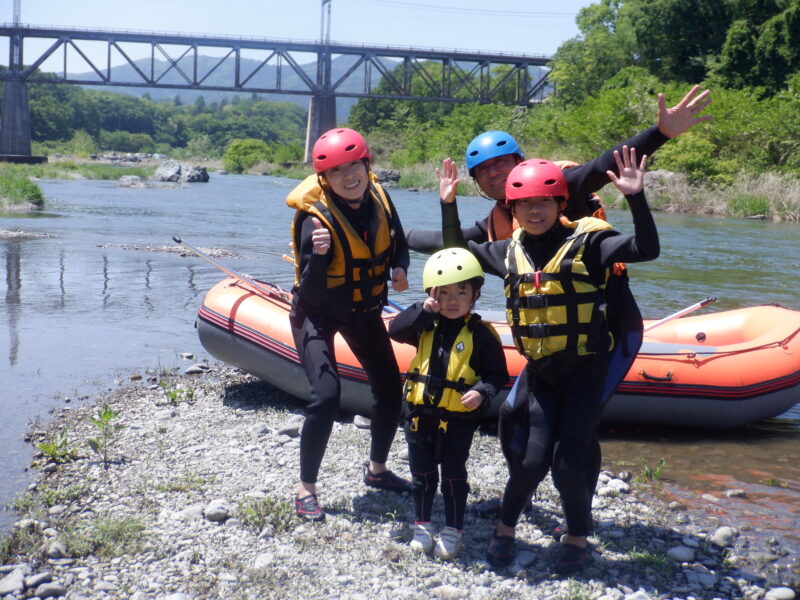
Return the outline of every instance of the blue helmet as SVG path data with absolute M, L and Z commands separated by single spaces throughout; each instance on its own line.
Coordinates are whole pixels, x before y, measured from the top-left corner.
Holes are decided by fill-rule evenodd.
M 471 177 L 475 168 L 480 164 L 490 159 L 497 157 L 511 154 L 515 154 L 524 159 L 523 153 L 515 139 L 508 132 L 498 131 L 487 131 L 477 136 L 471 141 L 466 150 L 466 165 Z

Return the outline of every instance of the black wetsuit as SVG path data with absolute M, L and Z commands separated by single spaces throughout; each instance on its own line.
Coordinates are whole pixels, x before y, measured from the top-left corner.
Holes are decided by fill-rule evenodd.
M 623 145 L 637 149 L 637 156 L 650 155 L 670 139 L 660 132 L 654 125 L 589 162 L 564 170 L 568 186 L 570 199 L 565 214 L 571 221 L 586 216 L 591 216 L 592 212 L 587 209 L 586 198 L 610 182 L 605 171 L 617 171 L 613 150 L 620 150 Z M 433 253 L 443 247 L 442 232 L 438 230 L 409 230 L 406 235 L 409 247 L 413 250 L 424 253 Z M 462 229 L 462 234 L 465 240 L 479 243 L 488 241 L 488 216 L 473 225 Z M 456 210 L 456 203 L 451 204 L 442 204 L 442 218 L 445 223 L 445 212 Z
M 370 460 L 385 464 L 399 421 L 402 404 L 402 384 L 397 362 L 381 318 L 382 300 L 365 309 L 351 304 L 352 291 L 346 291 L 347 300 L 340 294 L 329 294 L 327 288 L 327 268 L 333 254 L 333 247 L 324 255 L 315 254 L 311 237 L 314 227 L 309 214 L 301 212 L 296 227 L 301 227 L 300 244 L 300 284 L 295 288 L 290 316 L 292 332 L 301 363 L 309 380 L 311 394 L 301 434 L 300 455 L 301 481 L 308 483 L 316 483 L 320 466 L 340 403 L 341 386 L 334 349 L 334 335 L 340 333 L 366 372 L 374 399 L 371 426 Z M 366 200 L 355 210 L 328 192 L 360 237 L 372 246 L 377 221 L 372 202 Z M 401 224 L 392 204 L 392 227 L 395 232 L 395 252 L 389 267 L 408 270 L 409 254 Z M 391 272 L 387 269 L 387 280 Z
M 464 515 L 469 488 L 466 465 L 474 433 L 478 423 L 477 417 L 485 411 L 498 391 L 503 389 L 508 382 L 508 371 L 501 343 L 483 323 L 478 323 L 473 331 L 473 352 L 469 361 L 470 368 L 482 378 L 470 389 L 480 392 L 485 398 L 480 408 L 471 413 L 460 413 L 431 409 L 418 409 L 408 402 L 403 403 L 406 418 L 405 434 L 409 449 L 409 463 L 412 479 L 417 522 L 430 522 L 434 497 L 439 480 L 438 466 L 441 465 L 441 489 L 444 501 L 446 526 L 463 529 Z M 434 321 L 438 319 L 439 323 L 432 351 L 429 376 L 443 378 L 447 368 L 446 360 L 464 323 L 463 319 L 448 319 L 422 310 L 422 302 L 410 306 L 393 319 L 389 327 L 389 335 L 396 341 L 417 346 L 422 332 L 433 327 Z M 447 420 L 446 433 L 440 429 L 440 419 Z M 413 417 L 419 417 L 416 430 L 409 419 Z
M 501 522 L 510 527 L 514 526 L 532 493 L 550 469 L 561 498 L 569 535 L 587 536 L 592 530 L 591 500 L 594 489 L 591 483 L 596 480 L 595 470 L 599 468 L 599 448 L 596 433 L 604 398 L 604 385 L 608 364 L 608 351 L 584 356 L 574 356 L 563 352 L 535 361 L 529 360 L 519 383 L 516 396 L 501 406 L 499 434 L 509 471 L 501 512 Z M 588 236 L 583 261 L 594 284 L 603 285 L 606 270 L 616 262 L 641 262 L 655 259 L 659 253 L 658 233 L 644 196 L 642 192 L 628 198 L 635 229 L 634 235 L 625 235 L 613 230 L 593 232 Z M 448 246 L 464 246 L 473 252 L 486 272 L 506 277 L 505 257 L 510 240 L 479 244 L 464 241 L 460 228 L 452 222 L 443 224 L 445 241 Z M 572 231 L 558 222 L 542 236 L 522 235 L 521 242 L 533 265 L 540 270 L 552 258 Z M 597 340 L 597 348 L 608 348 L 610 338 Z

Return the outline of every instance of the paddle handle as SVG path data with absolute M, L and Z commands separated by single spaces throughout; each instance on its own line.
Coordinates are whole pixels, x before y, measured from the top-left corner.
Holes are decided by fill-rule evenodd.
M 269 298 L 274 297 L 274 292 L 262 286 L 247 275 L 239 273 L 231 269 L 220 263 L 205 253 L 182 240 L 180 236 L 176 235 L 171 239 L 189 250 L 199 257 L 205 260 L 221 271 L 234 278 L 239 280 L 245 284 L 249 289 L 255 293 Z
M 689 313 L 704 307 L 711 303 L 716 302 L 717 298 L 715 297 L 708 297 L 703 300 L 659 320 L 649 325 L 642 330 L 646 333 L 655 328 L 674 319 L 681 317 Z

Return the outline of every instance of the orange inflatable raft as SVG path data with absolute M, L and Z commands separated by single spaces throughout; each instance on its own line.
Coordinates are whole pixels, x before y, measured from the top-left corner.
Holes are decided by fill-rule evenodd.
M 782 414 L 800 401 L 800 313 L 774 304 L 673 319 L 646 333 L 639 355 L 606 405 L 603 421 L 715 428 L 730 428 Z M 308 401 L 309 389 L 294 346 L 287 316 L 292 295 L 271 284 L 259 281 L 262 291 L 257 293 L 237 279 L 227 278 L 207 292 L 196 321 L 201 344 L 213 356 L 262 379 L 292 395 Z M 342 408 L 369 416 L 372 399 L 366 375 L 344 341 L 337 335 L 336 356 L 342 383 Z M 512 377 L 506 389 L 494 400 L 494 415 L 526 362 L 515 350 L 503 314 L 480 311 L 485 320 L 490 321 L 500 333 Z M 411 345 L 393 344 L 401 371 L 410 363 L 415 351 Z M 394 314 L 386 311 L 383 318 L 387 323 Z

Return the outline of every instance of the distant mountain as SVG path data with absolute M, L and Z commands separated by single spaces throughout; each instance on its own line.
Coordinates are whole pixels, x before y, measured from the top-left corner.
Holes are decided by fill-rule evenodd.
M 207 104 L 221 101 L 224 97 L 230 99 L 237 95 L 250 97 L 253 92 L 217 91 L 143 87 L 85 85 L 89 87 L 141 97 L 146 93 L 154 102 L 180 97 L 183 104 L 191 104 L 201 95 Z M 219 64 L 219 57 L 198 56 L 198 79 L 210 73 L 203 83 L 207 85 L 228 86 L 233 83 L 235 66 L 232 56 Z M 246 87 L 276 87 L 277 67 L 273 65 L 261 65 L 261 61 L 244 58 L 240 59 L 240 80 L 255 72 L 247 82 Z M 159 83 L 168 84 L 185 83 L 185 79 L 173 68 L 166 72 L 170 65 L 168 61 L 156 59 L 154 63 L 155 77 L 164 74 Z M 110 80 L 114 82 L 135 83 L 143 81 L 141 77 L 129 63 L 111 68 Z M 272 93 L 259 93 L 258 98 L 278 102 L 292 102 L 304 108 L 308 107 L 310 96 Z M 346 72 L 358 58 L 351 56 L 339 56 L 332 60 L 332 75 L 335 80 Z M 363 92 L 365 84 L 362 70 L 357 69 L 340 88 L 345 92 Z M 283 88 L 298 88 L 302 85 L 300 76 L 285 64 L 281 71 L 281 82 Z M 337 98 L 337 121 L 345 121 L 357 98 Z M 101 80 L 94 71 L 80 73 L 71 73 L 70 78 L 88 82 Z M 177 62 L 179 68 L 191 78 L 194 65 L 191 57 L 185 57 Z M 301 66 L 312 80 L 316 78 L 316 62 Z M 142 59 L 134 62 L 143 73 L 150 71 L 150 59 Z M 373 68 L 371 83 L 375 87 L 381 80 Z M 382 59 L 388 70 L 396 66 L 396 62 Z

